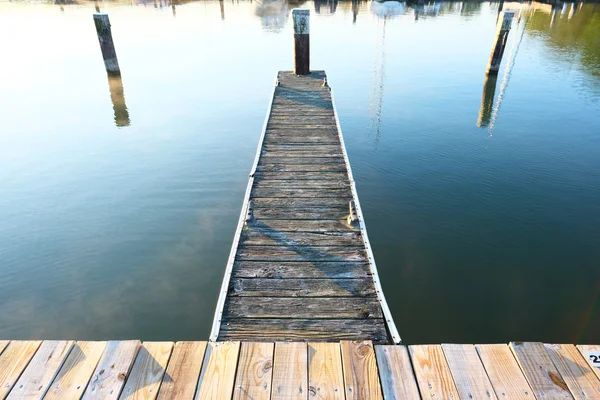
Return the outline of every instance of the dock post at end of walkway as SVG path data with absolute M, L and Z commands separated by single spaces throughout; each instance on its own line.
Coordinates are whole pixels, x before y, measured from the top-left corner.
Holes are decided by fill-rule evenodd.
M 93 16 L 96 29 L 105 66 L 106 70 L 109 75 L 121 75 L 120 70 L 112 36 L 111 27 L 108 14 L 104 13 L 95 13 Z
M 502 11 L 499 16 L 494 44 L 487 67 L 487 74 L 498 74 L 500 66 L 505 49 L 508 36 L 512 23 L 514 12 Z
M 294 73 L 297 75 L 305 75 L 310 73 L 310 41 L 309 37 L 310 11 L 307 9 L 295 9 L 292 11 L 294 35 Z

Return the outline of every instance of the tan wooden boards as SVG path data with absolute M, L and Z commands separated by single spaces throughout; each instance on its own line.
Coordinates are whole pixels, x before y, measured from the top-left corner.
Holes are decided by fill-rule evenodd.
M 492 385 L 499 399 L 518 399 L 523 400 L 532 399 L 533 393 L 515 358 L 506 344 L 487 344 L 475 346 Z
M 308 384 L 309 398 L 314 399 L 345 399 L 344 379 L 342 366 L 340 345 L 337 343 L 318 343 L 314 342 L 308 344 L 308 367 L 309 379 Z
M 0 399 L 4 399 L 12 389 L 14 385 L 35 354 L 42 342 L 40 341 L 11 341 L 0 356 Z
M 497 399 L 489 379 L 474 346 L 470 344 L 442 344 L 443 351 L 451 371 L 454 382 L 461 398 L 469 399 L 482 398 Z
M 432 398 L 449 399 L 456 399 L 460 398 L 442 348 L 441 345 L 417 345 L 409 347 L 414 370 L 422 397 L 426 399 Z
M 592 370 L 600 380 L 600 345 L 578 345 L 577 347 L 588 363 Z
M 140 349 L 130 374 L 124 387 L 120 397 L 121 400 L 152 400 L 156 398 L 161 383 L 173 348 L 173 342 L 145 342 Z
M 219 342 L 215 343 L 211 342 L 207 346 L 204 359 L 204 364 L 198 382 L 198 388 L 195 400 L 222 399 L 231 398 L 233 393 L 233 386 L 236 375 L 236 370 L 240 346 L 240 342 Z
M 174 345 L 173 351 L 163 378 L 158 397 L 161 400 L 177 399 L 188 400 L 192 400 L 195 394 L 198 381 L 204 357 L 207 342 L 179 342 Z
M 287 343 L 279 342 L 275 344 L 271 400 L 306 400 L 308 397 L 307 385 L 308 387 L 308 351 L 306 343 Z
M 393 399 L 418 399 L 420 395 L 416 382 L 407 349 L 403 346 L 385 345 L 387 346 L 376 346 L 375 350 L 383 394 L 386 400 Z
M 234 400 L 240 400 L 244 399 L 251 400 L 268 400 L 271 396 L 271 388 L 274 352 L 274 343 L 254 343 L 244 342 L 241 346 L 233 397 Z
M 228 265 L 228 272 L 215 319 L 211 338 L 221 340 L 246 340 L 261 336 L 266 340 L 280 341 L 301 340 L 371 340 L 381 344 L 389 342 L 385 318 L 379 298 L 382 289 L 375 287 L 370 259 L 365 246 L 365 239 L 358 223 L 349 224 L 350 201 L 356 201 L 329 87 L 323 85 L 325 71 L 312 71 L 310 75 L 299 76 L 280 71 L 258 156 L 250 181 L 249 199 L 252 203 L 252 218 L 244 225 L 234 243 L 233 256 Z
M 600 400 L 600 381 L 594 373 L 582 355 L 573 344 L 544 344 L 549 355 L 565 382 L 571 393 L 575 399 L 593 399 Z
M 371 341 L 341 341 L 341 349 L 345 382 L 346 396 L 347 399 L 383 399 L 381 389 L 379 382 L 378 373 L 374 349 Z

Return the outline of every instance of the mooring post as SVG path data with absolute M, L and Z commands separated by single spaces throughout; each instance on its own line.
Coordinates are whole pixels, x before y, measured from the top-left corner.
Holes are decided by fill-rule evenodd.
M 106 70 L 109 75 L 120 75 L 120 70 L 114 45 L 111 30 L 109 18 L 107 14 L 103 13 L 95 13 L 93 16 L 97 33 Z
M 294 73 L 297 75 L 306 75 L 310 73 L 310 56 L 309 25 L 310 11 L 307 9 L 294 9 L 292 12 L 293 19 L 294 39 Z
M 514 12 L 502 11 L 498 20 L 495 40 L 495 44 L 491 53 L 487 69 L 487 74 L 497 74 L 502 60 L 503 54 L 505 50 L 507 39 L 511 26 L 514 15 Z

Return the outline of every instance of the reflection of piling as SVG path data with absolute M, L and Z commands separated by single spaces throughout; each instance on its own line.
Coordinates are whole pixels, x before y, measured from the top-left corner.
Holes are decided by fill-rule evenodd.
M 310 11 L 307 9 L 295 9 L 292 11 L 294 35 L 294 72 L 298 75 L 305 75 L 310 73 L 310 56 L 309 25 Z
M 500 66 L 506 45 L 508 36 L 514 15 L 514 12 L 502 11 L 497 24 L 497 30 L 494 47 L 491 53 L 487 69 L 487 74 L 497 74 Z
M 489 125 L 494 102 L 497 80 L 497 75 L 493 74 L 490 75 L 486 74 L 483 90 L 480 109 L 477 124 L 478 127 L 485 127 Z
M 109 75 L 120 75 L 120 70 L 114 45 L 110 25 L 108 14 L 100 14 L 98 13 L 93 16 L 101 49 L 102 54 L 104 61 L 106 70 Z
M 353 0 L 352 3 L 353 22 L 353 24 L 356 24 L 358 12 L 359 10 L 359 5 L 358 0 Z
M 113 76 L 109 75 L 108 80 L 111 97 L 114 113 L 115 124 L 119 127 L 129 126 L 130 122 L 128 110 L 125 102 L 123 86 L 121 76 Z
M 101 12 L 100 9 L 98 2 L 98 0 L 94 0 L 95 9 L 96 13 L 100 13 Z
M 220 7 L 221 19 L 221 20 L 225 20 L 224 3 L 224 1 L 223 0 L 219 0 Z

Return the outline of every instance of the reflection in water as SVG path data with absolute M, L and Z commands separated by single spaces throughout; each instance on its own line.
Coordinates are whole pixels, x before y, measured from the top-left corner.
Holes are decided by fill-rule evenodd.
M 337 8 L 338 2 L 338 0 L 314 0 L 314 5 L 315 11 L 317 14 L 326 15 L 331 15 L 335 14 Z
M 380 136 L 381 118 L 384 88 L 384 81 L 385 75 L 384 71 L 385 61 L 385 31 L 387 18 L 383 18 L 383 21 L 378 21 L 378 23 L 381 27 L 381 35 L 377 35 L 377 40 L 374 47 L 375 53 L 373 68 L 372 85 L 370 100 L 370 116 L 372 128 L 375 128 L 375 145 L 379 144 Z
M 115 123 L 117 127 L 124 127 L 130 125 L 130 120 L 128 110 L 125 102 L 124 91 L 121 76 L 110 76 L 109 74 L 108 79 L 109 87 L 111 96 L 111 100 L 113 105 Z
M 223 0 L 219 0 L 220 11 L 221 15 L 221 20 L 224 21 L 225 19 L 224 2 Z
M 406 10 L 405 4 L 398 1 L 388 1 L 382 2 L 376 1 L 372 1 L 371 6 L 371 12 L 372 14 L 385 19 L 405 14 Z
M 484 86 L 483 91 L 477 124 L 478 127 L 486 127 L 489 125 L 493 106 L 497 80 L 497 75 L 494 74 L 490 75 L 485 73 Z
M 258 0 L 254 2 L 254 14 L 261 18 L 263 27 L 268 30 L 278 32 L 282 30 L 286 23 L 288 18 L 288 0 Z

